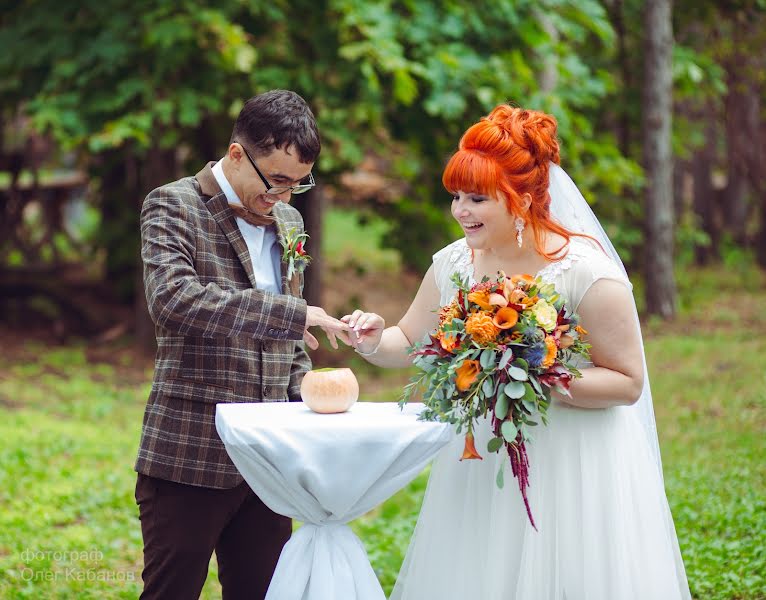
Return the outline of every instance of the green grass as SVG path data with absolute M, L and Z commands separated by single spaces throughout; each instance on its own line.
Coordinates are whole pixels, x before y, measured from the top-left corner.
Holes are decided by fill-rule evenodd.
M 151 373 L 131 365 L 129 356 L 106 363 L 88 360 L 84 346 L 76 345 L 47 350 L 29 343 L 0 366 L 0 593 L 0 598 L 136 598 L 140 590 L 141 535 L 133 493 L 136 478 L 132 470 Z M 668 325 L 654 322 L 647 325 L 647 346 L 668 494 L 694 597 L 700 600 L 738 600 L 766 598 L 762 590 L 766 588 L 766 484 L 764 480 L 766 379 L 763 362 L 766 351 L 766 292 L 761 274 L 751 271 L 735 277 L 727 270 L 694 272 L 694 283 L 681 282 L 685 310 L 677 322 Z M 406 489 L 352 525 L 366 546 L 374 567 L 388 593 L 391 589 L 413 528 L 427 479 L 423 474 Z M 393 372 L 383 376 L 360 369 L 362 391 L 370 399 L 397 398 L 403 375 Z M 202 598 L 220 597 L 214 562 Z

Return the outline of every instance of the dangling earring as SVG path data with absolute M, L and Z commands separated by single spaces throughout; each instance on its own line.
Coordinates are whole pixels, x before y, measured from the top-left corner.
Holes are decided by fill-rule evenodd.
M 522 235 L 525 227 L 525 222 L 521 217 L 516 217 L 514 223 L 516 231 L 516 239 L 519 247 L 521 248 L 523 243 L 523 239 Z

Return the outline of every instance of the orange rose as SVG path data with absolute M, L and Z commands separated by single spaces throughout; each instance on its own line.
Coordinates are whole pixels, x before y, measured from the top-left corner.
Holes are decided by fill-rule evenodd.
M 478 453 L 475 447 L 474 435 L 470 432 L 466 434 L 465 439 L 464 452 L 460 459 L 461 461 L 465 459 L 475 459 L 484 460 Z
M 512 308 L 508 307 L 503 307 L 498 310 L 493 320 L 494 325 L 500 329 L 511 329 L 518 321 L 518 312 Z
M 456 371 L 456 386 L 459 391 L 463 392 L 467 391 L 476 380 L 481 370 L 479 361 L 475 360 L 465 360 L 461 366 Z
M 469 301 L 480 306 L 484 310 L 492 311 L 493 307 L 490 301 L 490 294 L 489 290 L 480 290 L 468 294 L 468 299 Z
M 492 316 L 486 312 L 480 311 L 471 314 L 466 321 L 465 326 L 466 332 L 471 335 L 475 342 L 481 345 L 485 345 L 495 340 L 500 330 L 494 324 Z
M 543 361 L 542 366 L 547 368 L 553 365 L 555 361 L 558 349 L 555 340 L 552 336 L 548 335 L 545 339 L 545 343 L 547 352 L 546 356 Z

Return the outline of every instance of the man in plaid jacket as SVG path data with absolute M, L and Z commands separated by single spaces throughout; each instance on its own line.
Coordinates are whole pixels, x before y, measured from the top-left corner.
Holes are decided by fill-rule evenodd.
M 282 547 L 292 532 L 290 519 L 271 512 L 245 483 L 228 456 L 215 428 L 215 406 L 217 402 L 299 401 L 301 378 L 312 366 L 301 341 L 315 349 L 317 342 L 307 328 L 319 325 L 337 348 L 336 336 L 347 342 L 348 326 L 302 300 L 303 275 L 298 271 L 289 280 L 280 242 L 289 233 L 303 232 L 302 216 L 288 204 L 292 194 L 306 191 L 314 185 L 311 170 L 321 147 L 314 116 L 303 99 L 292 91 L 276 90 L 247 100 L 235 124 L 227 153 L 220 161 L 206 165 L 199 173 L 153 190 L 142 205 L 141 224 L 144 281 L 149 311 L 154 322 L 158 346 L 153 384 L 146 408 L 136 468 L 138 473 L 136 493 L 144 542 L 143 598 L 184 599 L 198 598 L 205 581 L 212 552 L 216 552 L 224 600 L 264 598 Z

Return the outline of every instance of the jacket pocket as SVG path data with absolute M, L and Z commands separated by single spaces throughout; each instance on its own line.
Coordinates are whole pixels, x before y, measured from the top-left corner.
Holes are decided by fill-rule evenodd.
M 158 393 L 164 396 L 173 397 L 192 401 L 212 404 L 233 402 L 234 398 L 233 390 L 228 387 L 196 380 L 180 378 L 171 378 L 156 384 L 156 389 Z

